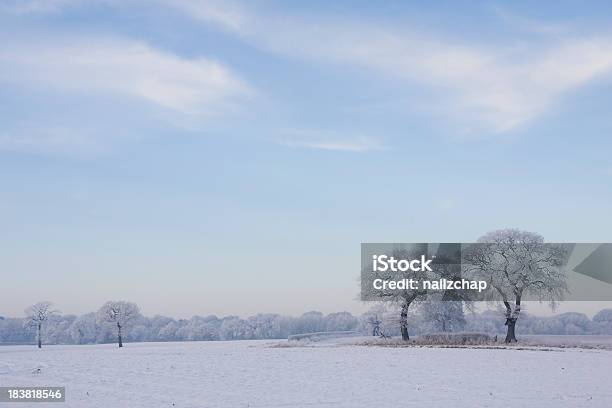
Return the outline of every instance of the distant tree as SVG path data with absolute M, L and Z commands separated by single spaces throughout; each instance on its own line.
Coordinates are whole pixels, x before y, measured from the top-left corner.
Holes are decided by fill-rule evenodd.
M 156 315 L 151 318 L 146 319 L 147 321 L 147 325 L 150 332 L 148 337 L 152 340 L 158 339 L 161 340 L 164 338 L 160 334 L 161 330 L 165 328 L 169 324 L 175 320 L 165 316 Z
M 74 315 L 66 315 L 54 314 L 49 317 L 47 323 L 42 328 L 42 337 L 50 344 L 65 344 L 73 342 L 70 334 L 69 329 L 77 317 Z
M 221 321 L 215 316 L 209 316 L 205 317 L 199 316 L 193 316 L 186 325 L 182 326 L 178 331 L 178 336 L 184 339 L 189 340 L 203 341 L 210 340 L 219 340 L 219 326 L 221 326 Z
M 178 328 L 178 324 L 174 321 L 170 321 L 168 324 L 160 329 L 157 336 L 158 339 L 164 341 L 171 341 L 176 339 L 176 335 Z
M 235 340 L 248 339 L 252 338 L 253 329 L 251 325 L 246 321 L 236 316 L 230 316 L 225 318 L 224 318 L 220 327 L 220 335 L 222 339 L 227 340 Z
M 320 332 L 325 331 L 326 327 L 325 323 L 324 316 L 321 312 L 315 311 L 310 311 L 303 314 L 296 319 L 295 326 L 295 332 L 298 334 Z
M 281 316 L 277 314 L 267 314 L 258 314 L 248 318 L 248 322 L 252 329 L 254 338 L 261 339 L 281 338 L 281 330 L 280 326 Z
M 384 304 L 380 304 L 372 307 L 366 312 L 361 316 L 361 330 L 364 332 L 369 332 L 373 336 L 380 336 L 381 332 L 382 316 L 385 311 Z
M 542 236 L 536 233 L 521 231 L 514 229 L 506 229 L 493 231 L 481 237 L 477 244 L 467 249 L 464 254 L 464 258 L 468 271 L 473 273 L 480 278 L 488 281 L 494 299 L 500 299 L 505 307 L 505 314 L 507 331 L 505 343 L 516 342 L 515 326 L 521 312 L 521 302 L 525 294 L 531 294 L 539 300 L 548 300 L 553 308 L 556 301 L 562 299 L 563 295 L 567 290 L 565 271 L 563 267 L 567 256 L 567 247 L 560 245 L 545 244 Z
M 42 327 L 45 322 L 52 316 L 59 312 L 52 309 L 53 304 L 47 301 L 43 301 L 35 304 L 25 309 L 26 319 L 24 325 L 28 327 L 32 327 L 36 328 L 37 338 L 37 342 L 38 348 L 42 348 Z
M 612 309 L 603 309 L 594 315 L 593 320 L 595 322 L 601 323 L 602 322 L 612 322 Z
M 95 313 L 88 313 L 78 317 L 72 324 L 69 329 L 69 333 L 73 341 L 77 344 L 97 343 L 98 327 Z
M 367 321 L 370 326 L 372 330 L 371 332 L 373 337 L 374 336 L 380 336 L 381 332 L 380 327 L 382 322 L 380 317 L 378 315 L 374 314 L 370 314 L 367 319 Z
M 432 328 L 436 331 L 440 331 L 444 332 L 461 330 L 466 325 L 466 321 L 463 309 L 463 305 L 461 302 L 453 301 L 428 301 L 422 303 L 420 308 L 423 320 L 430 323 Z
M 97 315 L 98 322 L 116 326 L 117 331 L 118 347 L 123 347 L 122 336 L 122 331 L 127 324 L 140 316 L 140 312 L 138 306 L 134 303 L 123 301 L 109 301 L 100 308 Z
M 385 337 L 400 334 L 398 314 L 398 308 L 396 304 L 391 302 L 379 302 L 371 307 L 370 309 L 361 316 L 361 331 L 375 336 Z
M 329 313 L 324 319 L 325 321 L 325 326 L 327 331 L 351 331 L 356 329 L 359 324 L 359 320 L 350 313 L 348 312 Z
M 594 315 L 593 320 L 597 328 L 599 334 L 612 334 L 612 309 L 604 309 Z

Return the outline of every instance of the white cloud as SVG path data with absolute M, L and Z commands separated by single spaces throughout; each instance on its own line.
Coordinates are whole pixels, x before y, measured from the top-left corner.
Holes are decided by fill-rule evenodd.
M 570 26 L 554 23 L 543 24 L 498 10 L 494 13 L 504 24 L 516 26 L 517 30 L 538 33 L 540 39 L 521 43 L 494 44 L 484 39 L 478 43 L 432 31 L 400 28 L 381 22 L 352 22 L 340 17 L 319 16 L 301 17 L 255 10 L 253 4 L 214 0 L 135 0 L 129 4 L 168 7 L 203 23 L 212 24 L 264 50 L 325 65 L 333 64 L 348 70 L 356 68 L 371 73 L 373 80 L 392 84 L 412 95 L 414 87 L 423 90 L 418 99 L 401 98 L 406 110 L 423 110 L 423 106 L 435 106 L 434 113 L 472 131 L 503 132 L 519 127 L 550 110 L 567 94 L 612 71 L 612 38 L 571 34 Z M 43 54 L 43 62 L 48 65 L 69 64 L 93 69 L 97 83 L 112 88 L 112 67 L 118 64 L 128 73 L 126 83 L 115 88 L 182 112 L 207 111 L 219 105 L 208 101 L 227 100 L 227 96 L 243 93 L 246 87 L 223 67 L 208 60 L 185 60 L 136 44 L 83 44 L 83 59 L 68 58 L 67 63 L 52 55 L 56 51 L 61 55 L 67 50 L 53 50 Z M 19 9 L 34 11 L 84 5 L 83 0 L 23 0 L 8 2 Z M 111 6 L 125 7 L 125 3 L 118 0 L 91 0 Z M 116 55 L 114 59 L 106 59 L 104 53 Z
M 187 59 L 157 50 L 143 43 L 121 40 L 82 39 L 32 43 L 12 43 L 11 47 L 5 46 L 0 51 L 0 81 L 27 86 L 45 86 L 63 91 L 110 93 L 139 99 L 182 114 L 210 116 L 234 107 L 239 99 L 248 96 L 251 92 L 246 84 L 220 63 L 205 58 Z
M 364 152 L 374 150 L 380 150 L 384 148 L 383 144 L 378 140 L 371 137 L 360 135 L 343 135 L 332 132 L 324 131 L 310 131 L 295 131 L 287 132 L 278 143 L 293 148 L 305 148 L 319 150 L 341 151 L 352 152 Z
M 283 15 L 272 16 L 240 10 L 241 24 L 226 24 L 216 2 L 214 8 L 209 8 L 210 2 L 183 0 L 177 3 L 167 0 L 167 5 L 177 8 L 193 18 L 217 23 L 259 47 L 293 57 L 365 69 L 377 74 L 379 79 L 399 81 L 404 86 L 416 86 L 428 89 L 444 115 L 471 127 L 500 132 L 513 129 L 531 120 L 549 109 L 565 94 L 612 70 L 612 37 L 555 37 L 552 41 L 516 46 L 490 46 L 467 43 L 432 33 L 390 28 L 384 25 L 349 23 L 340 19 L 306 19 Z M 231 9 L 237 13 L 235 4 Z
M 199 1 L 187 0 L 154 0 L 161 4 L 176 8 L 193 17 L 201 20 L 219 24 L 222 26 L 231 30 L 239 31 L 244 28 L 250 18 L 250 14 L 246 12 L 242 6 L 228 0 L 203 0 Z

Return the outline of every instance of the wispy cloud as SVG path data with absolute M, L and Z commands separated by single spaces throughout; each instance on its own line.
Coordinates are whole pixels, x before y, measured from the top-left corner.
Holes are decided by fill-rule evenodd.
M 355 66 L 381 74 L 380 78 L 395 80 L 402 86 L 426 87 L 444 115 L 474 128 L 481 127 L 494 132 L 502 132 L 517 128 L 551 108 L 565 94 L 612 70 L 612 38 L 604 37 L 567 36 L 538 44 L 495 46 L 470 43 L 431 32 L 420 32 L 391 28 L 387 25 L 367 23 L 353 23 L 342 20 L 313 20 L 283 15 L 270 16 L 241 10 L 241 24 L 228 24 L 220 17 L 219 3 L 211 10 L 210 3 L 184 0 L 177 3 L 168 1 L 167 4 L 180 10 L 193 18 L 209 22 L 215 20 L 225 28 L 259 47 L 296 58 L 314 60 L 324 64 L 333 63 L 345 66 Z
M 309 131 L 296 131 L 286 132 L 278 143 L 293 148 L 303 148 L 321 150 L 353 152 L 364 152 L 374 150 L 380 150 L 384 148 L 383 144 L 377 139 L 362 135 L 344 135 L 333 132 L 308 130 Z
M 78 130 L 74 128 L 51 126 L 40 126 L 28 125 L 30 126 L 20 127 L 9 132 L 0 133 L 0 150 L 9 151 L 24 151 L 41 153 L 84 154 L 103 151 L 103 147 L 97 142 L 97 138 L 92 137 L 92 132 L 82 129 Z
M 513 29 L 539 35 L 559 35 L 566 34 L 571 32 L 571 28 L 570 24 L 558 22 L 545 22 L 519 15 L 497 5 L 494 5 L 490 8 L 499 19 Z
M 225 1 L 221 0 L 121 0 L 0 0 L 0 12 L 15 14 L 19 15 L 36 14 L 40 15 L 57 13 L 67 10 L 95 5 L 102 5 L 110 7 L 141 7 L 152 8 L 162 6 L 170 6 L 200 20 L 210 22 L 232 30 L 241 30 L 249 18 L 249 14 L 244 11 L 244 5 L 236 3 L 230 0 Z
M 541 36 L 542 41 L 493 43 L 484 39 L 479 42 L 431 30 L 399 28 L 385 22 L 352 20 L 338 16 L 298 16 L 257 9 L 252 3 L 212 0 L 135 0 L 129 4 L 167 7 L 204 24 L 211 24 L 262 50 L 327 66 L 332 64 L 347 70 L 357 69 L 371 75 L 371 79 L 406 91 L 407 98 L 396 98 L 406 111 L 432 112 L 471 132 L 498 133 L 516 129 L 547 112 L 573 91 L 612 72 L 612 37 L 572 33 L 570 28 L 562 24 L 537 22 L 497 9 L 492 13 L 504 23 Z M 46 82 L 109 89 L 138 97 L 181 112 L 205 114 L 227 107 L 239 95 L 245 95 L 248 87 L 225 67 L 211 60 L 190 60 L 167 54 L 138 43 L 83 43 L 77 46 L 32 48 L 28 61 L 12 60 L 18 71 L 26 64 L 25 72 L 33 72 L 32 77 L 48 78 Z M 24 0 L 9 2 L 17 10 L 36 12 L 85 4 L 81 0 L 54 0 L 47 2 Z M 108 5 L 126 6 L 118 0 L 91 0 Z M 34 71 L 39 52 L 43 66 L 52 68 Z M 64 82 L 63 78 L 73 76 L 75 81 Z M 94 73 L 84 80 L 83 71 Z M 418 89 L 419 99 L 415 99 L 413 89 Z M 116 74 L 123 78 L 114 85 Z M 8 53 L 3 49 L 0 59 Z M 0 74 L 7 69 L 0 67 Z
M 241 31 L 251 24 L 251 14 L 245 10 L 244 6 L 234 2 L 225 0 L 205 0 L 201 1 L 185 0 L 154 0 L 154 2 L 178 9 L 193 17 L 201 20 L 218 24 L 228 29 L 236 31 Z
M 57 12 L 70 5 L 74 4 L 76 0 L 3 0 L 0 4 L 0 11 L 8 12 L 16 14 L 44 14 Z
M 228 69 L 216 61 L 202 58 L 188 59 L 160 51 L 142 43 L 125 40 L 82 39 L 78 40 L 62 40 L 51 43 L 15 43 L 10 47 L 3 47 L 0 51 L 0 79 L 9 83 L 16 83 L 22 86 L 42 86 L 61 89 L 62 91 L 111 93 L 139 99 L 180 113 L 207 116 L 214 115 L 236 103 L 237 99 L 248 96 L 251 91 L 248 86 Z

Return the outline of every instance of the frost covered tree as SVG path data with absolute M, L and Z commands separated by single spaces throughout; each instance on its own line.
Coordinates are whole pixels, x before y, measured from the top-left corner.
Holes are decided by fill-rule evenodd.
M 361 331 L 375 336 L 386 337 L 399 334 L 400 332 L 399 328 L 398 311 L 395 303 L 381 302 L 373 306 L 361 316 Z
M 100 308 L 97 315 L 98 322 L 112 325 L 116 327 L 117 331 L 118 346 L 123 348 L 122 335 L 122 331 L 127 324 L 140 316 L 140 312 L 138 306 L 134 303 L 123 301 L 109 301 Z
M 98 328 L 95 313 L 89 313 L 80 316 L 73 322 L 69 329 L 70 338 L 77 344 L 97 343 Z
M 310 311 L 303 314 L 295 320 L 294 332 L 298 334 L 308 333 L 321 332 L 326 330 L 326 326 L 324 316 L 321 312 L 315 311 Z
M 26 319 L 24 323 L 25 327 L 33 327 L 36 329 L 37 337 L 37 342 L 38 348 L 42 348 L 42 327 L 45 322 L 52 316 L 59 312 L 52 309 L 53 304 L 47 301 L 43 301 L 30 306 L 25 309 Z
M 417 289 L 412 289 L 408 287 L 405 289 L 394 289 L 396 290 L 387 289 L 375 290 L 371 288 L 373 295 L 382 301 L 385 300 L 395 302 L 399 307 L 399 323 L 401 335 L 403 340 L 408 341 L 409 337 L 408 325 L 409 307 L 416 301 L 425 300 L 428 294 L 427 290 L 423 289 L 419 284 Z M 422 254 L 422 250 L 418 248 L 413 249 L 397 249 L 392 252 L 392 257 L 397 260 L 405 260 L 418 259 Z M 409 269 L 400 276 L 405 279 L 411 279 L 416 282 L 420 282 L 431 277 L 431 273 L 419 270 L 415 271 Z M 397 273 L 393 272 L 390 268 L 385 271 L 373 271 L 375 279 L 391 280 L 397 277 Z
M 371 329 L 372 336 L 379 336 L 381 335 L 381 331 L 380 327 L 382 322 L 381 318 L 378 314 L 374 313 L 368 313 L 366 317 L 365 316 L 365 321 L 366 323 Z
M 178 337 L 188 340 L 204 341 L 217 340 L 219 339 L 219 328 L 222 323 L 216 316 L 212 315 L 206 317 L 194 316 L 189 320 L 187 324 L 181 327 L 177 332 Z
M 349 312 L 339 312 L 337 313 L 332 313 L 327 315 L 324 320 L 325 320 L 326 330 L 329 331 L 351 331 L 357 329 L 360 321 Z
M 68 315 L 52 314 L 49 318 L 47 322 L 42 328 L 42 338 L 50 344 L 63 344 L 70 343 L 72 340 L 69 330 L 75 320 L 78 317 L 74 315 Z
M 547 300 L 553 307 L 557 300 L 561 300 L 567 290 L 564 266 L 568 251 L 566 246 L 560 245 L 544 244 L 544 238 L 539 234 L 512 229 L 493 231 L 481 237 L 477 244 L 466 249 L 464 255 L 467 271 L 488 282 L 492 298 L 503 302 L 507 328 L 506 343 L 516 342 L 515 327 L 521 311 L 521 301 L 526 294 L 530 294 L 540 301 Z
M 424 321 L 429 322 L 432 328 L 436 331 L 440 331 L 444 332 L 461 330 L 466 325 L 466 321 L 462 303 L 455 301 L 430 301 L 422 303 L 420 310 Z
M 599 333 L 604 334 L 612 334 L 612 309 L 604 309 L 594 315 L 593 320 L 596 326 Z
M 172 341 L 176 339 L 176 334 L 178 329 L 178 325 L 176 322 L 172 321 L 165 326 L 160 329 L 157 336 L 158 339 L 164 341 Z
M 253 334 L 254 338 L 265 339 L 280 338 L 280 331 L 281 333 L 280 322 L 281 316 L 277 314 L 258 314 L 247 319 L 249 324 L 253 329 Z
M 222 339 L 227 340 L 231 340 L 250 339 L 252 335 L 253 330 L 251 325 L 246 321 L 236 316 L 231 316 L 223 319 L 220 329 L 220 334 Z
M 165 316 L 156 315 L 149 319 L 145 319 L 149 321 L 148 322 L 147 326 L 150 332 L 148 335 L 151 340 L 156 339 L 163 339 L 163 336 L 160 336 L 160 332 L 173 321 L 173 319 Z

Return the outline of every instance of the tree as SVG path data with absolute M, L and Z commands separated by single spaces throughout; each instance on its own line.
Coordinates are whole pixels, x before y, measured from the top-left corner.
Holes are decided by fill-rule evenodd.
M 178 326 L 176 322 L 172 321 L 170 321 L 167 325 L 160 329 L 158 333 L 158 339 L 164 341 L 171 341 L 176 339 L 176 335 L 178 328 Z
M 77 344 L 97 343 L 98 328 L 95 313 L 89 313 L 80 316 L 73 322 L 69 329 L 70 335 L 73 341 Z
M 351 331 L 356 329 L 359 324 L 359 320 L 350 313 L 348 312 L 339 312 L 337 313 L 332 313 L 327 315 L 324 320 L 325 320 L 326 330 L 329 331 Z
M 464 305 L 469 309 L 471 309 L 473 297 L 473 293 L 469 291 L 447 289 L 441 293 L 433 293 L 428 295 L 428 301 L 421 304 L 421 316 L 425 322 L 427 322 L 430 330 L 446 332 L 460 330 L 464 328 L 466 324 L 464 312 Z M 457 262 L 460 258 L 460 250 L 455 244 L 440 244 L 446 246 L 445 251 L 441 251 L 437 255 L 435 269 L 440 278 L 448 279 L 455 281 L 461 279 L 461 264 Z
M 371 313 L 365 318 L 367 319 L 367 323 L 371 328 L 371 330 L 372 336 L 379 336 L 381 335 L 380 326 L 382 322 L 377 314 L 373 313 Z
M 397 311 L 395 307 L 389 308 L 389 303 L 385 302 L 381 302 L 371 307 L 370 309 L 361 316 L 361 331 L 369 333 L 373 336 L 387 337 L 395 334 L 399 334 L 399 321 L 397 317 Z M 396 304 L 390 304 L 394 306 Z
M 515 327 L 521 311 L 521 302 L 525 294 L 530 294 L 540 301 L 548 300 L 553 308 L 555 302 L 562 299 L 563 295 L 567 290 L 564 266 L 567 257 L 568 249 L 563 245 L 544 244 L 544 238 L 539 234 L 511 229 L 493 231 L 481 237 L 476 244 L 466 249 L 464 259 L 468 273 L 473 273 L 478 277 L 487 281 L 493 299 L 502 301 L 505 308 L 505 314 L 507 330 L 506 343 L 516 342 Z
M 593 321 L 596 327 L 597 327 L 598 333 L 603 334 L 612 334 L 612 309 L 603 309 L 593 316 Z
M 118 347 L 123 347 L 122 336 L 122 329 L 131 321 L 140 316 L 140 312 L 138 306 L 134 303 L 123 301 L 109 301 L 102 306 L 99 310 L 97 316 L 98 321 L 101 323 L 111 324 L 116 326 L 117 330 Z
M 231 316 L 224 318 L 220 328 L 220 335 L 222 339 L 227 340 L 233 340 L 250 339 L 252 336 L 252 326 L 246 321 L 236 316 Z
M 315 311 L 310 311 L 303 314 L 296 319 L 295 326 L 295 333 L 299 334 L 321 332 L 326 330 L 325 325 L 324 316 L 321 312 Z
M 205 317 L 197 316 L 193 316 L 188 323 L 179 329 L 178 333 L 180 337 L 189 340 L 202 341 L 215 340 L 219 340 L 219 331 L 218 329 L 221 323 L 216 316 L 209 316 Z
M 47 301 L 43 301 L 35 304 L 25 309 L 26 317 L 25 326 L 30 327 L 35 327 L 37 334 L 37 343 L 39 349 L 42 345 L 42 327 L 43 323 L 47 321 L 50 317 L 59 312 L 52 309 L 53 304 Z
M 423 303 L 421 306 L 421 313 L 425 321 L 429 322 L 434 330 L 444 332 L 461 330 L 466 324 L 462 303 L 455 301 L 429 301 Z
M 426 299 L 428 293 L 420 284 L 417 289 L 411 289 L 409 286 L 404 289 L 387 289 L 385 288 L 377 290 L 369 287 L 373 294 L 381 300 L 389 300 L 398 304 L 400 312 L 399 321 L 400 330 L 403 341 L 409 341 L 408 323 L 409 309 L 413 302 Z M 429 277 L 432 274 L 422 270 L 414 271 L 410 269 L 404 272 L 398 273 L 389 268 L 384 271 L 372 271 L 374 279 L 391 280 L 401 278 L 421 282 Z M 423 252 L 422 248 L 413 248 L 409 249 L 396 249 L 392 251 L 392 257 L 397 260 L 406 260 L 417 259 L 421 256 Z
M 258 314 L 249 318 L 248 321 L 249 325 L 252 327 L 253 333 L 254 338 L 261 339 L 265 339 L 280 338 L 280 331 L 281 333 L 280 322 L 281 316 L 277 314 L 267 314 Z

